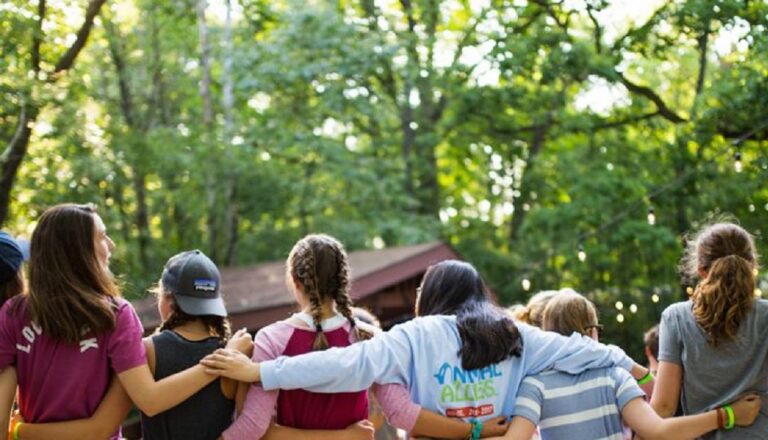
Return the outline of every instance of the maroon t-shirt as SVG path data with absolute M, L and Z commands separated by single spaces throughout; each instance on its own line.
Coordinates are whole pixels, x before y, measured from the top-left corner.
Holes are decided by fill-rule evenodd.
M 70 420 L 90 417 L 104 397 L 112 376 L 112 372 L 119 373 L 146 363 L 146 354 L 142 341 L 143 329 L 139 319 L 130 303 L 120 298 L 116 299 L 115 329 L 99 335 L 85 335 L 78 344 L 69 344 L 49 338 L 33 323 L 27 318 L 27 297 L 21 297 L 6 302 L 0 310 L 0 369 L 10 366 L 16 366 L 18 379 L 20 412 L 26 421 L 36 423 Z M 18 301 L 22 301 L 14 311 L 13 304 Z

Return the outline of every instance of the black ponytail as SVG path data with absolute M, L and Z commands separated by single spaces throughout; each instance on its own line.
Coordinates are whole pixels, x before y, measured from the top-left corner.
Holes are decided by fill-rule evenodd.
M 448 260 L 429 267 L 423 279 L 416 307 L 416 314 L 420 316 L 429 315 L 456 315 L 457 325 L 462 344 L 458 354 L 461 358 L 462 368 L 468 371 L 479 369 L 498 363 L 512 356 L 520 356 L 522 351 L 522 339 L 514 321 L 498 307 L 491 303 L 486 287 L 474 267 L 467 263 L 455 260 Z

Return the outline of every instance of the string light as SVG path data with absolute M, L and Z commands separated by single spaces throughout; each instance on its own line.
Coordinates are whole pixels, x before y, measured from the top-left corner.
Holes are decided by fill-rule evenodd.
M 524 291 L 529 291 L 529 290 L 531 286 L 531 282 L 528 278 L 524 278 L 521 283 Z
M 579 244 L 578 249 L 578 259 L 582 262 L 586 261 L 587 255 L 585 251 L 583 245 Z
M 741 173 L 743 169 L 742 157 L 741 152 L 737 151 L 734 155 L 735 162 L 734 163 L 734 169 L 737 173 Z
M 653 303 L 657 303 L 659 302 L 660 298 L 658 294 L 653 294 L 651 298 L 651 299 Z
M 620 314 L 617 314 L 616 319 L 619 323 L 623 323 L 625 319 L 624 315 L 622 313 L 618 313 Z
M 629 308 L 630 312 L 634 314 L 637 313 L 638 308 L 636 304 L 631 304 Z
M 618 310 L 622 310 L 623 308 L 624 307 L 622 302 L 621 301 L 617 301 L 615 304 L 615 308 Z
M 688 296 L 691 296 L 694 292 L 694 291 L 693 287 L 689 286 L 686 288 L 686 292 Z
M 758 298 L 762 297 L 762 290 L 760 288 L 756 288 L 754 291 L 754 296 Z
M 655 225 L 656 221 L 655 209 L 652 205 L 648 210 L 647 219 L 649 225 Z

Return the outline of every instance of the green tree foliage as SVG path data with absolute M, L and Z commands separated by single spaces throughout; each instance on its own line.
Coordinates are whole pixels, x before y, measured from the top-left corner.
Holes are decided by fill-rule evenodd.
M 230 30 L 224 17 L 227 0 L 210 1 L 203 21 L 195 12 L 198 1 L 123 0 L 102 5 L 97 1 L 70 6 L 57 2 L 5 2 L 0 9 L 0 134 L 5 147 L 0 163 L 10 195 L 5 227 L 28 236 L 44 207 L 63 201 L 97 202 L 118 244 L 113 269 L 125 279 L 127 295 L 137 296 L 157 278 L 168 255 L 196 246 L 215 256 L 220 264 L 244 264 L 283 258 L 299 236 L 317 231 L 335 234 L 352 249 L 444 239 L 480 268 L 503 303 L 524 302 L 532 291 L 569 286 L 590 295 L 600 306 L 611 340 L 638 351 L 641 330 L 657 319 L 663 307 L 686 296 L 676 268 L 683 235 L 716 215 L 731 214 L 756 235 L 763 254 L 768 204 L 768 118 L 762 110 L 768 107 L 768 5 L 746 0 L 655 1 L 439 0 L 239 1 Z M 200 25 L 206 28 L 210 83 L 205 82 Z M 26 133 L 29 139 L 20 157 L 17 139 Z M 737 154 L 743 170 L 734 170 Z M 646 219 L 652 208 L 656 224 Z

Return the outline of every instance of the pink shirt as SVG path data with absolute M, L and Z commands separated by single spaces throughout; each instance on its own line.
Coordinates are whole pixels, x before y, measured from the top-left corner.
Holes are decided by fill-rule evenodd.
M 265 391 L 259 383 L 250 386 L 242 412 L 231 426 L 222 434 L 225 440 L 248 440 L 261 437 L 266 433 L 273 418 L 277 418 L 278 391 Z M 397 384 L 373 385 L 373 391 L 381 405 L 390 424 L 399 428 L 412 431 L 422 407 L 411 401 L 410 394 L 404 386 Z M 254 344 L 253 361 L 258 362 L 274 359 L 284 354 L 287 346 L 295 331 L 307 332 L 312 330 L 297 326 L 285 319 L 262 329 L 255 337 Z M 346 319 L 335 320 L 331 318 L 323 327 L 326 332 L 341 328 L 347 331 L 350 343 L 356 342 L 355 333 L 350 331 L 350 326 Z M 358 324 L 373 332 L 379 330 L 362 324 Z
M 91 417 L 106 393 L 113 371 L 119 373 L 146 363 L 146 353 L 141 339 L 143 330 L 139 319 L 130 303 L 121 298 L 116 299 L 115 328 L 98 336 L 87 335 L 77 344 L 69 344 L 54 340 L 41 333 L 41 329 L 27 318 L 27 297 L 21 297 L 6 302 L 0 310 L 0 369 L 14 365 L 17 370 L 19 393 L 18 404 L 25 421 L 36 423 L 61 421 Z M 17 310 L 13 311 L 13 304 L 22 301 Z

